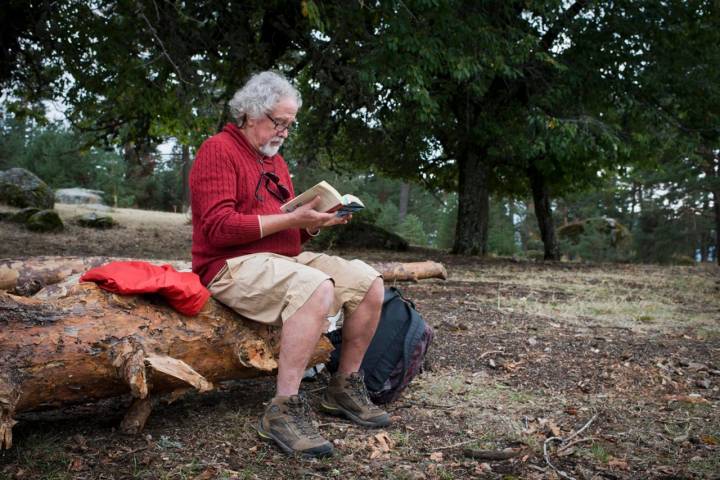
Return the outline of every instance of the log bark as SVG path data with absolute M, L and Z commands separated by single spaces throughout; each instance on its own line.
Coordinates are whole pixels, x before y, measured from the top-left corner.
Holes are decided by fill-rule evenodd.
M 11 446 L 14 413 L 42 409 L 112 397 L 129 393 L 138 400 L 149 399 L 151 395 L 173 391 L 191 386 L 203 391 L 210 390 L 215 382 L 232 379 L 250 378 L 272 373 L 276 370 L 280 336 L 277 329 L 246 320 L 212 299 L 196 317 L 182 316 L 153 297 L 119 296 L 102 290 L 92 283 L 72 285 L 63 297 L 48 300 L 16 296 L 0 292 L 0 438 L 4 449 Z M 123 426 L 129 431 L 139 431 L 148 417 L 149 402 L 135 402 Z M 333 346 L 321 337 L 309 364 L 313 365 L 326 360 Z
M 394 262 L 384 263 L 375 263 L 371 265 L 383 274 L 384 281 L 387 283 L 395 281 L 411 281 L 415 282 L 421 279 L 434 278 L 443 279 L 447 279 L 447 271 L 443 265 L 437 262 L 429 261 L 423 262 L 399 263 Z
M 102 290 L 93 283 L 77 283 L 81 272 L 112 260 L 106 257 L 37 257 L 23 260 L 0 260 L 0 269 L 12 273 L 2 278 L 15 279 L 11 289 L 18 293 L 35 293 L 31 298 L 0 291 L 0 448 L 10 448 L 15 414 L 130 394 L 134 401 L 121 425 L 123 432 L 134 433 L 141 431 L 151 411 L 152 399 L 155 395 L 168 393 L 174 398 L 191 387 L 205 392 L 220 381 L 269 375 L 276 372 L 281 330 L 244 319 L 212 298 L 196 317 L 183 316 L 166 305 L 162 299 L 152 296 L 120 296 Z M 447 274 L 443 266 L 432 261 L 413 264 L 377 264 L 378 268 L 390 279 L 446 278 Z M 322 336 L 308 365 L 313 365 L 326 361 L 333 346 Z M 188 268 L 186 262 L 171 262 L 178 269 Z

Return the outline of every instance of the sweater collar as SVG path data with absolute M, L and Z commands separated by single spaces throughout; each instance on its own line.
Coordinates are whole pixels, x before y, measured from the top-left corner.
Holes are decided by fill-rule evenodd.
M 222 130 L 231 136 L 241 149 L 245 150 L 254 158 L 259 161 L 262 161 L 268 163 L 273 163 L 275 157 L 279 154 L 276 154 L 270 157 L 265 156 L 254 147 L 248 140 L 240 128 L 235 124 L 229 121 Z

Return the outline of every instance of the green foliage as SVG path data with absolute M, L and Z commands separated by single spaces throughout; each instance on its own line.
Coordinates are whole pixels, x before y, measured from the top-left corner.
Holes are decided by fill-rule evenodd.
M 398 225 L 399 213 L 399 209 L 395 203 L 387 202 L 381 205 L 381 209 L 376 221 L 377 225 L 387 230 L 394 231 Z
M 424 229 L 422 221 L 414 214 L 408 214 L 398 226 L 397 229 L 397 233 L 404 238 L 411 244 L 416 245 L 428 245 L 428 237 Z
M 652 263 L 672 263 L 675 256 L 695 256 L 695 245 L 692 237 L 687 234 L 687 223 L 677 218 L 673 211 L 651 202 L 644 205 L 638 220 L 638 227 L 634 233 L 636 256 L 638 261 Z
M 457 195 L 453 193 L 447 196 L 447 206 L 442 212 L 438 230 L 437 248 L 449 250 L 453 245 L 455 237 L 455 232 L 457 220 L 457 214 L 458 206 Z
M 510 256 L 517 253 L 517 247 L 515 239 L 515 229 L 514 222 L 508 207 L 508 203 L 499 198 L 494 198 L 491 200 L 490 213 L 490 226 L 488 236 L 488 252 L 503 256 Z
M 130 167 L 124 157 L 112 149 L 107 150 L 87 146 L 86 137 L 58 124 L 40 126 L 34 123 L 11 120 L 0 125 L 0 150 L 1 168 L 22 167 L 34 173 L 54 189 L 76 187 L 95 189 L 105 192 L 105 199 L 109 204 L 121 207 L 137 207 L 162 210 L 178 210 L 182 204 L 182 166 L 178 160 L 178 155 L 171 156 L 169 160 L 156 165 L 153 175 L 128 182 Z
M 714 227 L 709 213 L 720 197 L 720 49 L 708 47 L 720 44 L 720 17 L 716 0 L 668 1 L 567 2 L 562 0 L 485 2 L 407 0 L 402 2 L 247 1 L 239 4 L 217 0 L 202 2 L 128 2 L 71 0 L 54 6 L 9 4 L 8 44 L 0 64 L 0 86 L 5 92 L 7 118 L 35 118 L 39 124 L 5 124 L 0 146 L 0 168 L 23 165 L 54 186 L 83 186 L 104 189 L 116 204 L 171 209 L 182 204 L 182 165 L 175 160 L 144 164 L 159 143 L 173 136 L 181 144 L 195 147 L 228 119 L 225 103 L 251 72 L 274 67 L 295 78 L 305 100 L 297 134 L 287 143 L 286 156 L 294 161 L 298 191 L 323 178 L 345 191 L 360 192 L 369 204 L 363 218 L 400 230 L 398 180 L 413 184 L 405 229 L 417 242 L 468 252 L 512 253 L 515 247 L 513 216 L 488 198 L 526 199 L 531 186 L 567 221 L 607 215 L 640 232 L 639 247 L 660 244 L 657 260 L 709 250 Z M 73 130 L 43 125 L 46 99 L 61 100 Z M 526 212 L 518 229 L 525 248 L 539 247 L 533 212 Z M 651 234 L 640 228 L 647 218 L 659 219 Z M 675 243 L 651 240 L 649 236 L 667 234 Z

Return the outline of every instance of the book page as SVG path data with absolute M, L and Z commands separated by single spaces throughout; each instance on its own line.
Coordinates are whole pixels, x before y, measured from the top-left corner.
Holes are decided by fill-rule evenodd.
M 316 196 L 320 196 L 320 204 L 316 206 L 316 210 L 322 212 L 326 212 L 338 207 L 342 203 L 342 198 L 335 188 L 325 181 L 320 182 L 280 207 L 282 211 L 288 213 L 302 205 L 312 201 Z

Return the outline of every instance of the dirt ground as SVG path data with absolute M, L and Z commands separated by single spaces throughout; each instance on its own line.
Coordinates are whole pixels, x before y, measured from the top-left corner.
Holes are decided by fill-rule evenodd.
M 455 256 L 418 248 L 403 254 L 375 251 L 333 252 L 370 261 L 436 260 L 445 263 L 451 278 L 398 285 L 435 329 L 436 337 L 428 356 L 428 370 L 415 379 L 401 399 L 387 407 L 394 423 L 382 431 L 367 430 L 330 416 L 317 414 L 320 431 L 335 443 L 336 456 L 320 461 L 288 457 L 258 437 L 253 427 L 273 389 L 272 378 L 223 384 L 210 394 L 192 394 L 170 405 L 159 401 L 142 436 L 122 436 L 116 429 L 128 403 L 128 398 L 19 417 L 12 449 L 0 453 L 0 479 L 242 479 L 323 478 L 435 479 L 485 478 L 496 479 L 649 479 L 720 478 L 720 272 L 716 266 L 680 267 L 543 263 Z M 121 227 L 107 231 L 92 231 L 71 224 L 79 210 L 59 205 L 68 227 L 63 234 L 32 234 L 11 223 L 0 223 L 0 258 L 40 255 L 104 255 L 189 260 L 191 229 L 183 215 L 121 210 L 112 213 Z M 312 404 L 317 405 L 327 379 L 323 376 L 302 385 Z

